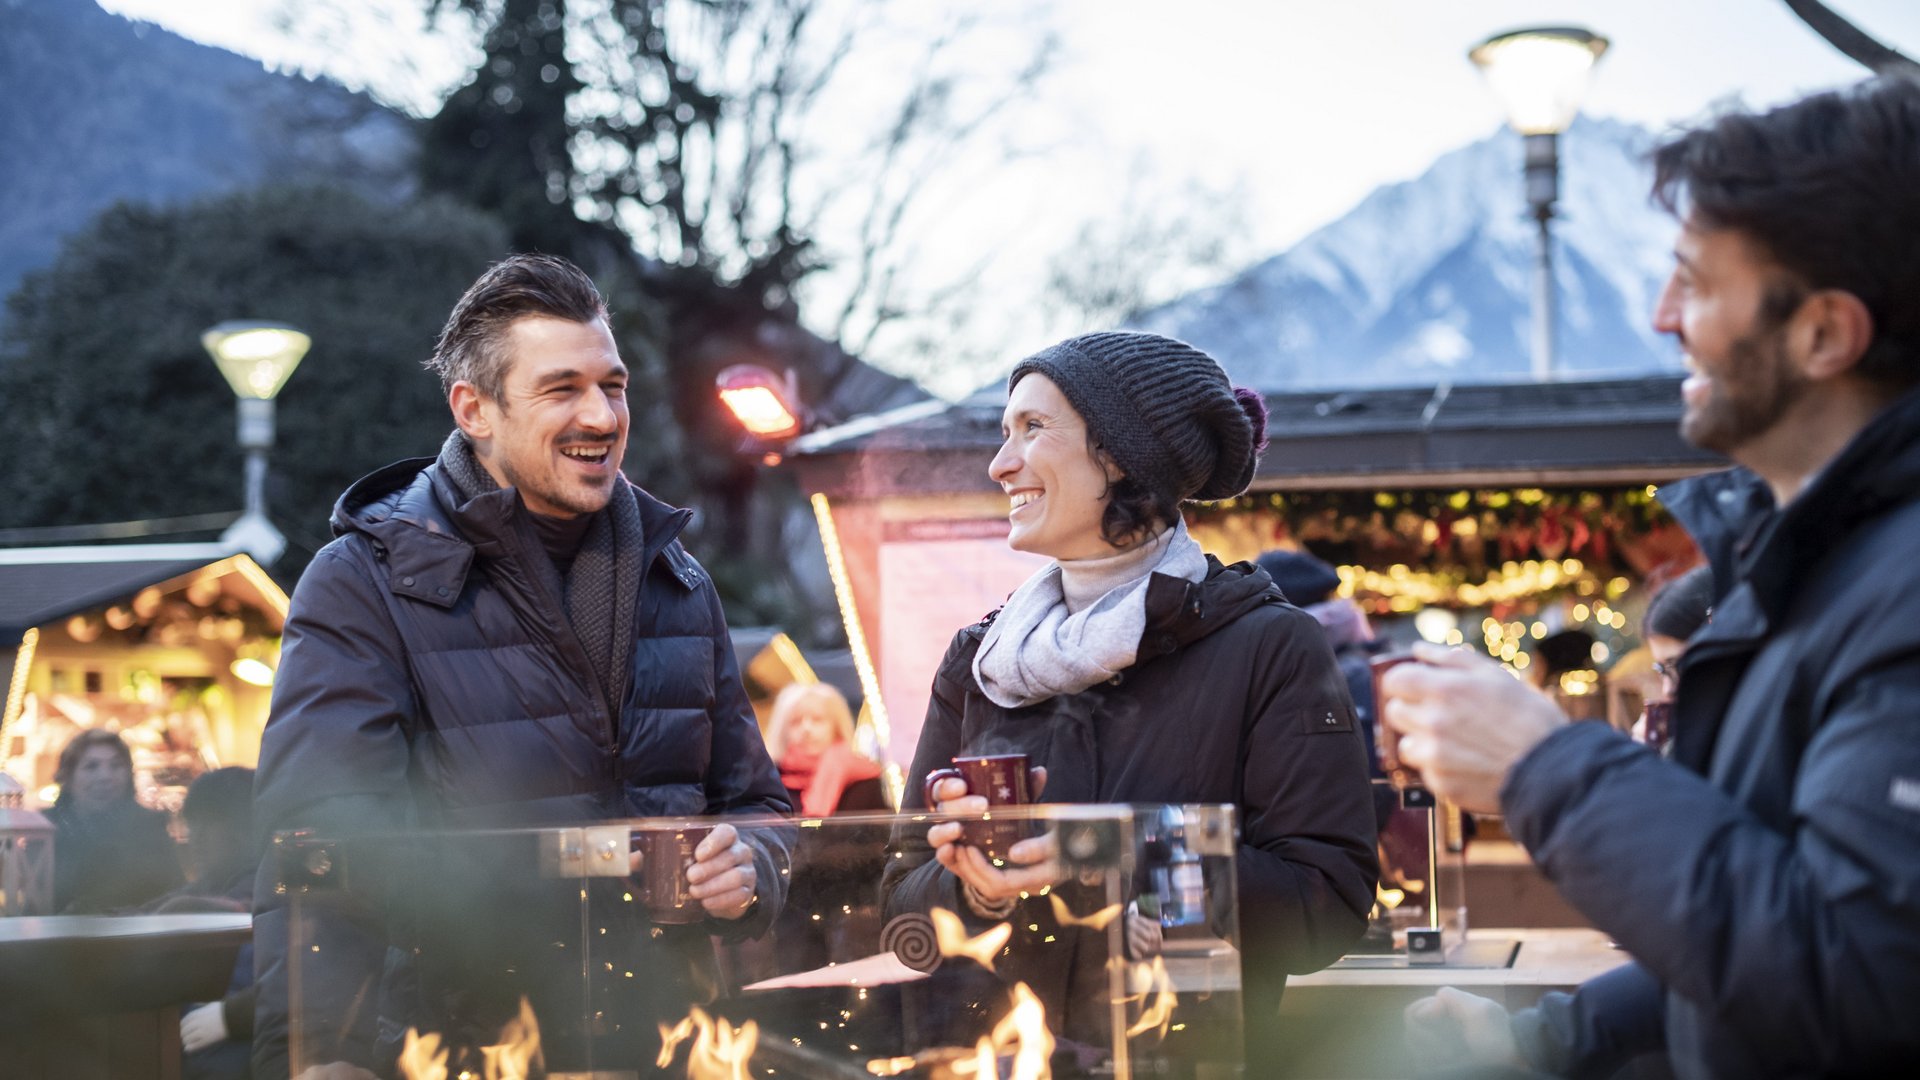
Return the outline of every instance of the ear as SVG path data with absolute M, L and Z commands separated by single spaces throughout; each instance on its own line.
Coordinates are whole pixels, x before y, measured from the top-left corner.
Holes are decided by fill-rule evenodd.
M 1811 379 L 1828 379 L 1851 373 L 1862 355 L 1872 343 L 1874 331 L 1872 315 L 1856 295 L 1841 289 L 1823 289 L 1811 294 L 1794 317 L 1792 337 L 1803 373 Z
M 1125 473 L 1104 448 L 1096 448 L 1094 452 L 1094 459 L 1104 473 L 1106 483 L 1110 486 L 1127 477 Z
M 486 399 L 474 384 L 465 380 L 455 382 L 449 391 L 448 402 L 455 421 L 470 440 L 478 441 L 491 438 L 491 418 L 485 406 Z

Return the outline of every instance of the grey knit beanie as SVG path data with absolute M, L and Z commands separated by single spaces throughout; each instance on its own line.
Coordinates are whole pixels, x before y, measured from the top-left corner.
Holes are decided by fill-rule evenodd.
M 1094 440 L 1128 476 L 1149 490 L 1169 494 L 1177 500 L 1218 500 L 1238 495 L 1248 487 L 1264 442 L 1266 410 L 1258 392 L 1233 387 L 1219 364 L 1209 355 L 1185 343 L 1153 334 L 1132 332 L 1103 332 L 1072 338 L 1021 361 L 1009 376 L 1009 391 L 1024 375 L 1039 372 L 1055 383 L 1086 422 Z

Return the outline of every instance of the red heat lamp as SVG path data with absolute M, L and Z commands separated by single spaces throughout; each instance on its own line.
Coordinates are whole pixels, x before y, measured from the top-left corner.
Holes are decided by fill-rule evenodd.
M 720 400 L 754 439 L 769 441 L 787 439 L 799 434 L 803 426 L 796 404 L 797 392 L 791 375 L 784 379 L 764 367 L 751 364 L 735 364 L 721 371 L 715 379 Z

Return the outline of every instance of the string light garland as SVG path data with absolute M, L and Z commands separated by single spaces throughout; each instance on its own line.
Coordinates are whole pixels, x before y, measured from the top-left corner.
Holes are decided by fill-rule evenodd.
M 877 754 L 885 764 L 884 779 L 893 805 L 899 805 L 905 780 L 898 766 L 889 759 L 890 723 L 881 695 L 880 684 L 858 614 L 854 595 L 829 500 L 824 493 L 814 493 L 810 498 L 823 544 L 823 549 L 855 668 L 863 693 L 863 713 L 871 724 Z

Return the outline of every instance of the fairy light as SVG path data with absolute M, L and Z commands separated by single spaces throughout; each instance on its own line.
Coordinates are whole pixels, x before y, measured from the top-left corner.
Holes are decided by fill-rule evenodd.
M 816 518 L 833 587 L 864 699 L 864 709 L 873 728 L 876 748 L 884 758 L 890 743 L 890 723 L 882 700 L 880 685 L 859 617 L 842 547 L 827 496 L 823 493 L 814 493 L 810 499 Z M 904 779 L 896 763 L 888 759 L 885 769 L 885 778 L 892 801 L 897 805 L 904 787 Z
M 1582 560 L 1571 558 L 1559 560 L 1508 561 L 1479 581 L 1461 581 L 1457 575 L 1418 571 L 1404 564 L 1394 564 L 1382 572 L 1358 564 L 1336 567 L 1340 580 L 1338 595 L 1346 599 L 1367 598 L 1373 612 L 1407 613 L 1429 606 L 1474 608 L 1523 600 L 1565 588 L 1576 588 L 1585 595 L 1601 589 Z M 1616 597 L 1626 591 L 1625 578 L 1617 578 L 1606 586 L 1608 594 Z
M 4 745 L 7 730 L 23 709 L 27 679 L 39 638 L 39 629 L 30 627 L 25 630 L 17 650 L 3 711 L 0 711 L 0 746 Z

